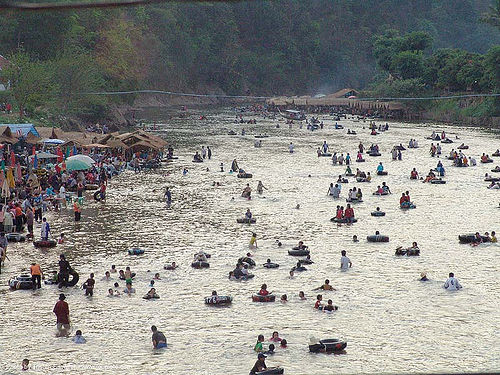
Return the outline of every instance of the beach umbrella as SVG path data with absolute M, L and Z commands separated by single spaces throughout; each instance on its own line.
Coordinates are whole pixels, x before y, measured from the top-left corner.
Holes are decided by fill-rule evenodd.
M 13 170 L 14 169 L 10 168 L 7 170 L 7 174 L 6 179 L 10 188 L 14 188 L 15 186 L 15 182 L 13 174 Z
M 81 170 L 86 170 L 91 168 L 95 163 L 95 161 L 91 158 L 85 155 L 76 155 L 70 157 L 66 159 L 65 164 L 66 164 L 66 168 L 68 171 Z

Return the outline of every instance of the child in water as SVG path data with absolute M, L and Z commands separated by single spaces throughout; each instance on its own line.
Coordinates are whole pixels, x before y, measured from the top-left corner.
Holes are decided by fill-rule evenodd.
M 264 336 L 259 334 L 257 342 L 254 347 L 254 351 L 258 352 L 262 352 L 263 351 L 263 347 L 262 343 L 264 342 Z

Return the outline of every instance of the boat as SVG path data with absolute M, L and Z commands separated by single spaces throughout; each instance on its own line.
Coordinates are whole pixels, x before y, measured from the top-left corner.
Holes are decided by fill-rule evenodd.
M 12 289 L 16 290 L 20 289 L 24 290 L 33 289 L 33 284 L 31 275 L 25 274 L 21 274 L 9 280 L 9 287 Z

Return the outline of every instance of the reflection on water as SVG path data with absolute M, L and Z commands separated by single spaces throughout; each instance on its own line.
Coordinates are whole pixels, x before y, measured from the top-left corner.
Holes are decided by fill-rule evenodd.
M 160 170 L 138 174 L 127 172 L 111 181 L 107 203 L 101 205 L 87 200 L 81 224 L 72 222 L 72 211 L 48 215 L 55 233 L 65 232 L 69 243 L 47 251 L 36 249 L 31 244 L 10 244 L 10 260 L 0 276 L 0 311 L 3 319 L 0 334 L 0 369 L 17 373 L 25 356 L 40 373 L 86 374 L 119 372 L 212 374 L 219 373 L 245 374 L 253 365 L 256 355 L 251 351 L 259 333 L 268 338 L 275 329 L 290 345 L 267 360 L 267 365 L 282 365 L 288 374 L 321 374 L 366 372 L 481 371 L 500 369 L 500 317 L 498 313 L 500 246 L 489 244 L 473 247 L 458 244 L 458 233 L 499 230 L 499 191 L 487 190 L 482 178 L 492 164 L 456 170 L 444 159 L 447 185 L 431 185 L 409 180 L 409 171 L 415 166 L 423 174 L 438 163 L 428 154 L 430 126 L 392 123 L 389 132 L 371 137 L 361 123 L 342 122 L 359 133 L 348 137 L 345 130 L 335 130 L 326 116 L 327 129 L 314 132 L 287 126 L 282 122 L 263 120 L 256 125 L 233 125 L 233 113 L 212 114 L 206 122 L 197 120 L 199 113 L 188 119 L 170 119 L 160 133 L 175 145 L 179 159 Z M 8 291 L 7 280 L 37 259 L 46 272 L 56 268 L 59 253 L 64 251 L 83 281 L 92 270 L 98 280 L 93 298 L 86 298 L 78 287 L 67 291 L 73 330 L 82 329 L 88 344 L 76 346 L 67 339 L 54 337 L 55 321 L 52 310 L 57 298 L 58 288 L 47 286 L 36 292 Z M 372 184 L 344 184 L 343 196 L 351 186 L 362 187 L 365 202 L 355 206 L 358 224 L 337 226 L 329 221 L 338 202 L 326 196 L 327 188 L 346 167 L 332 166 L 328 158 L 317 158 L 315 151 L 326 139 L 334 151 L 356 153 L 358 142 L 380 144 L 382 156 L 354 166 L 374 174 L 377 163 L 382 160 L 390 175 L 383 177 L 374 176 Z M 112 283 L 99 280 L 112 263 L 122 270 L 128 265 L 138 274 L 135 283 L 137 296 L 108 299 L 105 294 Z M 500 146 L 499 137 L 476 130 L 439 127 L 471 146 L 468 155 L 490 154 Z M 226 278 L 238 258 L 246 254 L 252 230 L 258 234 L 255 278 L 247 282 L 231 282 Z M 286 253 L 300 238 L 309 244 L 314 264 L 290 281 L 287 272 L 297 261 Z M 309 337 L 347 339 L 347 355 L 309 354 Z M 328 277 L 338 292 L 324 292 L 324 299 L 331 299 L 341 308 L 331 315 L 313 310 L 316 292 L 312 290 Z M 277 295 L 287 293 L 290 303 L 252 304 L 250 297 L 265 282 Z M 205 307 L 203 298 L 214 290 L 235 297 L 230 308 Z M 394 144 L 405 143 L 411 138 L 417 138 L 422 148 L 403 152 L 403 161 L 392 161 L 389 151 Z M 167 335 L 169 348 L 161 351 L 151 350 L 150 325 L 155 324 Z M 255 178 L 245 181 L 218 169 L 222 161 L 227 171 L 233 158 Z M 193 254 L 201 249 L 212 254 L 209 269 L 193 270 L 190 265 Z M 409 246 L 413 240 L 420 245 L 421 257 L 394 257 L 395 246 Z M 260 179 L 268 189 L 248 202 L 239 196 L 247 181 L 254 190 Z M 465 288 L 456 294 L 444 291 L 441 285 L 452 270 Z M 160 272 L 162 279 L 155 284 L 161 299 L 153 301 L 142 300 L 154 272 Z M 214 158 L 202 164 L 191 163 L 193 153 L 203 145 L 211 145 Z M 398 207 L 400 193 L 408 189 L 418 209 L 403 212 Z M 383 198 L 370 195 L 381 182 L 386 180 L 394 194 Z M 389 243 L 366 243 L 365 238 L 376 230 L 391 237 Z M 257 218 L 256 226 L 235 224 L 249 207 Z M 354 268 L 340 273 L 340 251 L 346 249 Z M 162 200 L 165 186 L 172 186 L 174 204 L 168 209 Z M 269 133 L 261 148 L 253 148 L 254 134 Z M 265 269 L 260 266 L 268 257 L 281 265 L 279 269 Z M 147 250 L 143 256 L 128 256 L 127 249 L 138 246 Z M 163 271 L 163 266 L 174 260 L 181 266 L 175 271 Z M 377 205 L 388 214 L 382 218 L 369 216 Z M 433 280 L 425 284 L 417 281 L 422 270 Z M 244 126 L 248 136 L 228 136 L 228 129 L 239 133 Z M 302 289 L 309 300 L 301 302 L 296 295 Z M 296 152 L 290 155 L 286 148 L 293 141 Z M 354 233 L 362 240 L 358 244 L 350 241 Z M 442 146 L 447 154 L 457 143 Z M 186 176 L 181 175 L 183 166 L 190 170 Z M 284 243 L 280 249 L 276 246 L 277 238 Z M 221 182 L 221 187 L 212 187 L 214 181 Z

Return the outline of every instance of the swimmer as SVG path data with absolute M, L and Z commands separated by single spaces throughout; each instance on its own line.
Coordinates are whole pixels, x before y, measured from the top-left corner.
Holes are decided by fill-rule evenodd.
M 256 233 L 252 233 L 252 236 L 250 240 L 249 247 L 251 248 L 255 247 L 255 248 L 259 247 L 257 245 L 257 235 Z
M 322 296 L 320 293 L 318 296 L 317 294 L 317 299 L 314 306 L 315 309 L 319 309 L 322 308 Z
M 420 275 L 420 281 L 429 281 L 429 279 L 427 277 L 425 272 L 422 272 Z
M 331 299 L 329 299 L 326 306 L 323 309 L 323 311 L 333 311 L 338 310 L 338 307 L 333 305 L 333 303 Z
M 105 281 L 110 281 L 111 279 L 110 273 L 111 272 L 107 271 L 105 272 L 105 276 L 100 280 Z
M 357 235 L 353 235 L 353 239 L 352 237 L 353 242 L 359 242 Z
M 299 295 L 298 295 L 300 300 L 306 300 L 307 298 L 305 297 L 305 293 L 303 291 L 299 291 Z
M 77 344 L 84 344 L 86 343 L 86 339 L 82 336 L 82 332 L 81 330 L 77 330 L 74 337 L 72 339 L 73 342 Z
M 335 291 L 337 290 L 330 285 L 330 280 L 328 279 L 326 279 L 323 285 L 319 287 L 314 289 L 315 290 Z
M 454 273 L 449 273 L 449 277 L 445 283 L 444 284 L 444 288 L 451 291 L 452 290 L 458 290 L 462 288 L 462 287 L 458 281 L 459 280 L 454 277 Z
M 258 352 L 262 352 L 263 351 L 263 347 L 262 343 L 264 342 L 264 336 L 262 335 L 258 335 L 258 338 L 256 343 L 254 347 L 254 351 Z
M 283 303 L 285 303 L 289 300 L 287 300 L 287 295 L 285 294 L 284 293 L 281 297 L 280 301 Z
M 115 265 L 112 265 L 110 271 L 108 272 L 115 273 L 117 272 L 116 267 Z
M 293 269 L 289 271 L 289 277 L 287 278 L 292 279 L 293 279 L 295 278 L 294 271 Z
M 29 370 L 29 359 L 25 359 L 27 358 L 23 359 L 22 364 L 22 371 L 25 371 Z

